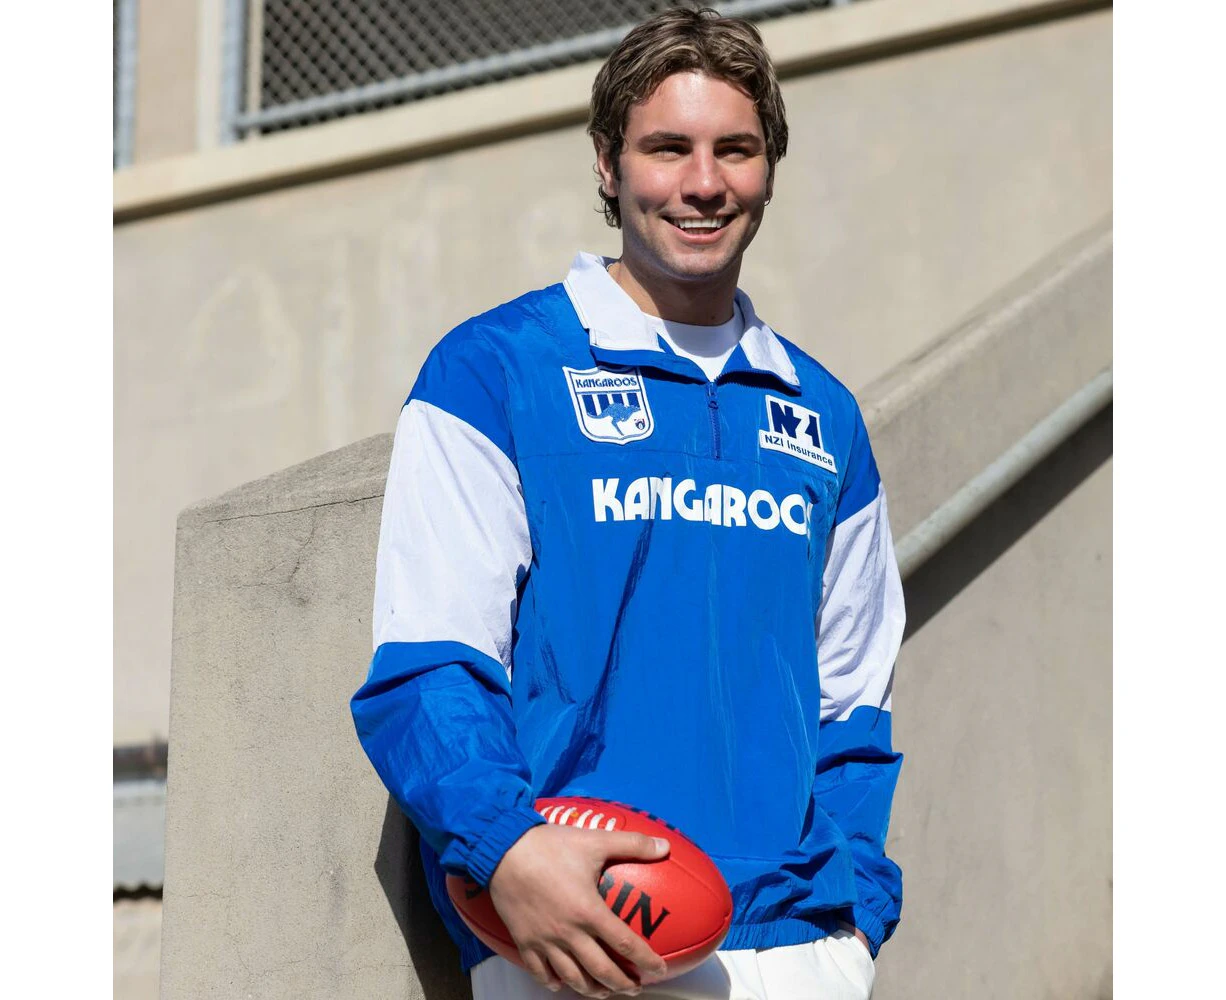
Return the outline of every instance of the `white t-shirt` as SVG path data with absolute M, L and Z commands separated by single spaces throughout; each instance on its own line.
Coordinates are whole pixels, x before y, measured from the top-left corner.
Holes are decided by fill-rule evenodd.
M 744 320 L 739 306 L 734 301 L 734 313 L 730 320 L 718 326 L 690 325 L 648 316 L 649 322 L 675 353 L 696 363 L 712 382 L 717 378 L 744 332 Z

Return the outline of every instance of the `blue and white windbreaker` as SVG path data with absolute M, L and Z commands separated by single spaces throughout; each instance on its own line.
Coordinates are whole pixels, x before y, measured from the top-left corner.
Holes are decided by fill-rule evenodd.
M 875 953 L 900 918 L 901 874 L 883 847 L 901 756 L 891 749 L 891 677 L 904 626 L 902 593 L 881 485 L 857 402 L 825 369 L 758 319 L 747 296 L 736 293 L 747 329 L 716 382 L 666 347 L 597 257 L 580 253 L 564 283 L 525 295 L 460 325 L 432 350 L 400 415 L 386 488 L 375 586 L 374 658 L 351 707 L 361 743 L 391 794 L 419 830 L 431 895 L 468 968 L 490 954 L 463 926 L 445 894 L 444 871 L 463 872 L 486 884 L 506 850 L 541 818 L 531 805 L 540 796 L 593 796 L 631 803 L 675 824 L 711 856 L 731 887 L 735 913 L 725 949 L 762 948 L 817 940 L 848 919 L 865 932 Z

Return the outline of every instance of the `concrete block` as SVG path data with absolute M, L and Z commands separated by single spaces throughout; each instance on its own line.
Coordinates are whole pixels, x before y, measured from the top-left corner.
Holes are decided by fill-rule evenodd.
M 389 801 L 356 741 L 347 705 L 369 657 L 374 556 L 390 440 L 386 435 L 356 444 L 183 512 L 178 533 L 166 875 L 162 988 L 164 997 L 425 997 L 440 1000 L 467 995 L 455 951 L 429 907 L 408 823 Z

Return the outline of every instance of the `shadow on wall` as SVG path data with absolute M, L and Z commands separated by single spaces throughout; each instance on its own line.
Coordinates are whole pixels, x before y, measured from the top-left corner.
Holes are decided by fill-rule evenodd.
M 468 977 L 461 972 L 458 950 L 447 934 L 432 905 L 420 856 L 417 832 L 389 795 L 378 851 L 374 867 L 388 903 L 397 921 L 406 944 L 411 963 L 426 1000 L 471 1000 L 471 989 Z
M 1107 406 L 987 509 L 904 582 L 907 622 L 904 641 L 923 627 L 979 575 L 1113 455 L 1113 407 Z

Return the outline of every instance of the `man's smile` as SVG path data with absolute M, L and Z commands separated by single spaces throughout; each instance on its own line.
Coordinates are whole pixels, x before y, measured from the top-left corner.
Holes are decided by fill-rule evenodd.
M 687 231 L 694 231 L 713 232 L 723 228 L 733 219 L 733 215 L 710 217 L 664 217 L 675 227 Z

